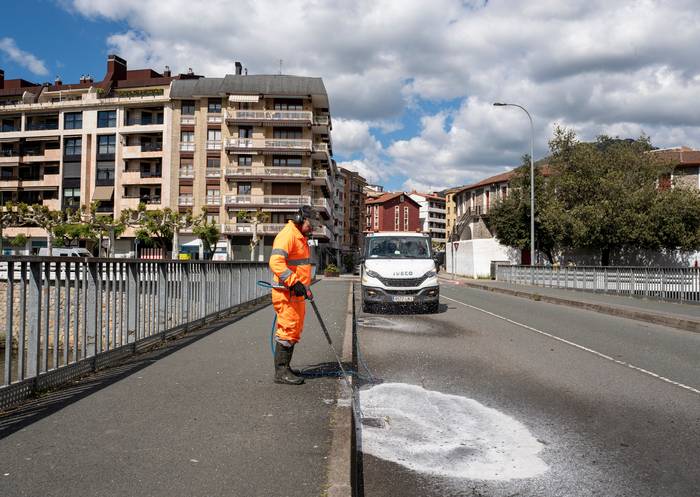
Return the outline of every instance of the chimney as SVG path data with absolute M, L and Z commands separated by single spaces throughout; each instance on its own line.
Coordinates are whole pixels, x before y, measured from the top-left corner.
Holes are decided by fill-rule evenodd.
M 163 74 L 164 77 L 170 77 L 171 75 L 171 71 L 169 66 L 167 65 L 166 64 Z
M 241 75 L 242 73 L 242 64 L 238 61 L 236 61 L 235 64 L 235 74 L 237 75 Z
M 88 83 L 92 83 L 94 81 L 92 76 L 88 74 L 88 75 L 85 76 L 85 82 Z
M 3 89 L 4 87 L 4 70 L 0 69 L 0 89 Z
M 193 75 L 194 73 L 193 69 L 190 67 L 189 66 L 187 74 L 189 75 Z
M 114 54 L 108 55 L 107 68 L 107 75 L 106 79 L 113 81 L 126 79 L 127 67 L 127 61 L 118 56 Z
M 247 75 L 248 75 L 248 68 L 245 68 L 244 70 L 244 74 Z
M 60 77 L 60 76 L 57 75 L 54 81 L 54 85 L 58 86 L 62 85 L 62 81 Z

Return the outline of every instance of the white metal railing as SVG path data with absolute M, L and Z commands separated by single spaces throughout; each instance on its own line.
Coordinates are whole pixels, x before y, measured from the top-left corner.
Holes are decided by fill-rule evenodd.
M 330 120 L 329 116 L 323 115 L 318 115 L 314 116 L 314 124 L 317 125 L 322 126 L 326 126 L 329 124 Z
M 252 195 L 225 195 L 225 203 L 229 205 L 246 204 L 252 204 Z
M 311 204 L 317 207 L 323 207 L 329 210 L 330 210 L 330 204 L 328 200 L 324 198 L 314 198 Z
M 264 120 L 273 121 L 295 120 L 304 121 L 311 121 L 313 117 L 313 113 L 309 111 L 275 110 L 226 110 L 226 120 L 240 120 L 260 121 Z
M 327 179 L 328 177 L 328 171 L 324 170 L 314 170 L 313 173 L 313 177 L 316 178 L 323 179 Z
M 221 197 L 219 196 L 207 196 L 206 199 L 206 205 L 215 206 L 217 206 L 221 204 Z
M 254 232 L 260 234 L 276 234 L 284 228 L 285 224 L 279 223 L 260 223 L 255 226 L 251 223 L 238 223 L 234 224 L 226 224 L 222 226 L 222 232 L 229 234 L 235 234 L 239 233 L 244 234 L 253 234 Z
M 190 151 L 194 152 L 195 150 L 195 143 L 189 142 L 181 142 L 180 145 L 180 151 Z
M 310 200 L 310 196 L 295 196 L 273 195 L 267 195 L 263 197 L 264 204 L 269 205 L 298 205 L 309 204 Z
M 207 150 L 221 150 L 222 148 L 222 141 L 218 140 L 207 140 L 206 145 Z
M 191 196 L 179 196 L 178 199 L 178 205 L 181 206 L 192 206 L 194 202 L 193 201 L 193 197 Z
M 329 148 L 327 143 L 319 142 L 313 144 L 313 151 L 316 152 L 324 152 L 328 153 L 329 152 Z
M 196 121 L 195 116 L 189 115 L 182 115 L 180 121 L 181 125 L 195 125 Z
M 239 138 L 229 138 L 226 143 L 226 147 L 230 149 L 278 149 L 301 150 L 311 151 L 312 147 L 312 141 L 308 139 L 275 139 L 277 138 L 267 139 Z
M 222 116 L 219 114 L 211 114 L 207 116 L 207 121 L 208 123 L 217 124 L 222 123 Z
M 179 171 L 179 178 L 194 178 L 194 172 L 192 168 L 188 168 L 184 169 L 181 168 Z
M 249 176 L 253 175 L 254 171 L 252 167 L 245 166 L 241 167 L 230 167 L 226 168 L 226 176 Z
M 206 177 L 211 178 L 220 178 L 221 176 L 221 169 L 217 167 L 207 167 L 206 170 Z
M 228 314 L 244 304 L 261 301 L 270 291 L 256 285 L 256 281 L 270 279 L 267 263 L 249 262 L 213 262 L 162 260 L 20 256 L 16 257 L 0 257 L 0 272 L 2 276 L 4 318 L 2 322 L 3 346 L 0 350 L 0 410 L 4 410 L 38 392 L 69 382 L 86 374 L 122 362 L 125 357 Z
M 689 302 L 700 302 L 700 268 L 636 267 L 619 267 L 585 266 L 563 267 L 539 266 L 497 265 L 496 280 L 517 284 L 569 289 L 634 296 L 653 297 L 669 300 Z
M 271 167 L 265 167 L 262 171 L 264 175 L 269 176 L 279 176 L 300 177 L 309 178 L 311 174 L 311 169 L 307 167 L 280 167 L 275 166 Z

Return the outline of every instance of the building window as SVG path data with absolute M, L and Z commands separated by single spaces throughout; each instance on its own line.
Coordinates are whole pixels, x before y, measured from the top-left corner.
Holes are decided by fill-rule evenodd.
M 69 208 L 76 209 L 80 207 L 80 188 L 63 188 L 63 208 L 65 209 Z
M 251 167 L 252 165 L 252 156 L 248 155 L 240 155 L 238 156 L 238 160 L 237 162 L 239 167 Z
M 221 113 L 221 99 L 215 98 L 213 99 L 208 99 L 208 113 Z
M 82 129 L 82 112 L 72 112 L 64 114 L 64 129 Z
M 239 127 L 238 130 L 238 137 L 241 138 L 252 138 L 253 136 L 253 132 L 252 127 Z
M 97 124 L 98 128 L 116 127 L 117 118 L 116 117 L 116 110 L 111 110 L 109 111 L 98 111 L 98 122 Z
M 273 157 L 272 164 L 276 167 L 302 167 L 302 157 L 281 157 L 277 156 Z
M 375 230 L 378 230 L 379 228 L 379 206 L 374 205 L 376 206 L 373 207 L 374 211 L 374 226 Z
M 211 129 L 210 128 L 207 132 L 207 140 L 210 141 L 221 141 L 221 130 Z
M 273 139 L 302 139 L 302 128 L 275 128 L 273 131 Z
M 207 160 L 207 168 L 220 168 L 220 164 L 221 160 L 220 158 L 208 157 Z
M 192 100 L 183 100 L 181 106 L 181 114 L 184 115 L 194 115 L 195 113 L 195 102 Z
M 82 138 L 78 137 L 76 138 L 66 138 L 64 142 L 64 156 L 80 156 L 81 154 L 82 142 Z
M 98 154 L 100 155 L 115 154 L 116 144 L 116 135 L 99 135 L 98 138 Z
M 404 206 L 403 210 L 404 218 L 404 231 L 408 231 L 409 229 L 409 210 L 407 206 Z
M 207 203 L 209 204 L 213 204 L 217 203 L 220 199 L 220 189 L 219 187 L 211 186 L 207 186 L 206 194 L 207 198 Z
M 399 206 L 395 206 L 395 231 L 399 231 L 400 221 L 400 208 Z
M 300 99 L 276 99 L 274 102 L 274 110 L 303 110 L 303 101 Z
M 194 132 L 183 132 L 185 131 L 181 132 L 181 142 L 186 143 L 193 143 L 194 141 Z
M 206 220 L 208 224 L 218 224 L 219 222 L 219 215 L 217 214 L 207 214 L 206 216 Z
M 240 195 L 250 195 L 251 193 L 251 183 L 249 182 L 241 182 L 237 183 L 237 194 Z

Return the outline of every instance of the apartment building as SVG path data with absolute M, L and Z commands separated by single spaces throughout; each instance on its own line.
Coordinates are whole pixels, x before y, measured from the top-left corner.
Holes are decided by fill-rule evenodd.
M 435 194 L 431 194 L 421 193 L 413 191 L 408 195 L 420 205 L 419 216 L 422 231 L 430 235 L 434 246 L 443 247 L 446 241 L 446 203 L 445 198 Z
M 344 181 L 345 200 L 344 205 L 344 230 L 342 246 L 345 253 L 356 253 L 362 248 L 364 243 L 363 234 L 363 229 L 365 225 L 365 196 L 364 192 L 367 185 L 366 180 L 356 172 L 348 170 L 344 168 L 339 168 Z
M 172 109 L 169 93 L 171 81 L 196 77 L 192 74 L 172 76 L 169 70 L 159 73 L 151 69 L 128 70 L 126 60 L 114 55 L 108 55 L 106 74 L 100 82 L 86 75 L 77 83 L 64 83 L 58 78 L 51 84 L 38 85 L 22 80 L 6 80 L 0 70 L 0 206 L 8 202 L 42 203 L 54 210 L 76 209 L 93 201 L 99 201 L 99 212 L 118 216 L 123 209 L 136 207 L 141 201 L 151 208 L 167 207 L 171 188 L 169 158 L 172 142 L 170 128 Z M 10 237 L 22 232 L 30 237 L 27 250 L 35 250 L 46 245 L 46 234 L 40 228 L 25 227 L 6 229 L 5 236 Z M 133 251 L 133 231 L 127 231 L 117 245 L 117 251 L 123 254 Z
M 463 240 L 493 238 L 493 234 L 488 223 L 489 211 L 494 202 L 508 194 L 510 179 L 515 175 L 515 169 L 507 172 L 487 178 L 479 182 L 467 186 L 453 193 L 456 212 L 456 222 L 454 230 L 454 240 Z
M 672 148 L 656 150 L 650 152 L 676 165 L 670 177 L 666 179 L 667 184 L 675 186 L 700 189 L 700 150 L 693 149 L 685 146 L 681 146 Z
M 385 193 L 381 196 L 376 198 L 371 197 L 366 200 L 365 232 L 370 233 L 384 231 L 421 231 L 422 226 L 420 220 L 420 205 L 409 194 L 402 192 L 396 192 L 394 193 Z
M 446 237 L 447 241 L 452 241 L 457 220 L 456 211 L 456 206 L 454 196 L 462 187 L 457 187 L 446 190 L 444 193 L 445 195 L 445 219 Z
M 221 225 L 222 233 L 230 240 L 235 259 L 268 258 L 274 237 L 301 205 L 312 205 L 319 214 L 319 223 L 312 236 L 320 241 L 320 254 L 328 253 L 329 257 L 338 249 L 338 241 L 342 236 L 335 212 L 337 167 L 332 159 L 331 124 L 328 96 L 321 78 L 280 75 L 243 75 L 241 63 L 236 63 L 236 73 L 222 78 L 203 78 L 173 81 L 170 93 L 173 104 L 172 148 L 170 160 L 177 173 L 171 176 L 170 187 L 177 197 L 177 209 L 199 212 L 204 206 L 210 219 Z

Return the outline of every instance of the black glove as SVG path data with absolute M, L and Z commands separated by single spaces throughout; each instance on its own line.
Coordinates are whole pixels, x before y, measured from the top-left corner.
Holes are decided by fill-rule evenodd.
M 307 290 L 304 284 L 298 281 L 293 285 L 292 285 L 290 289 L 294 294 L 295 295 L 300 297 L 305 296 L 306 296 L 307 292 Z

